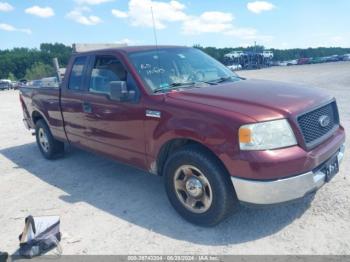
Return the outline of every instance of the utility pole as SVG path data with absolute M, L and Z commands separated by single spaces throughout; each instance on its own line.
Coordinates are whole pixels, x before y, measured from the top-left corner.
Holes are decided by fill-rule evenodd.
M 255 53 L 257 52 L 257 45 L 256 41 L 254 41 L 254 45 Z

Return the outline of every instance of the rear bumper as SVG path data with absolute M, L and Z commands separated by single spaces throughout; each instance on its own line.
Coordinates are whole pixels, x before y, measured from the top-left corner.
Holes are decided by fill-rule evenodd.
M 301 198 L 311 192 L 315 191 L 321 187 L 326 183 L 326 176 L 321 170 L 314 169 L 314 170 L 303 174 L 287 178 L 270 181 L 262 181 L 242 179 L 242 178 L 231 177 L 238 199 L 242 202 L 261 205 L 274 204 L 285 202 Z M 339 149 L 337 156 L 339 163 L 341 163 L 344 155 L 345 147 L 344 143 Z

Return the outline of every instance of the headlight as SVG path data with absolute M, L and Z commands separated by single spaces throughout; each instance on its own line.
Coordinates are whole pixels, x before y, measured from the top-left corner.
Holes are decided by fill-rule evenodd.
M 270 121 L 251 124 L 241 126 L 239 130 L 239 141 L 241 150 L 265 150 L 281 148 L 296 145 L 297 143 L 294 133 L 286 119 Z

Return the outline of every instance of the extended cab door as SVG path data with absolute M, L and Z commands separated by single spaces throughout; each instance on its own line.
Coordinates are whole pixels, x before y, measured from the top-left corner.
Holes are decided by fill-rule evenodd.
M 122 63 L 115 55 L 107 53 L 102 53 L 92 57 L 88 71 L 87 90 L 83 96 L 83 102 L 88 110 L 84 111 L 83 123 L 85 127 L 85 135 L 89 147 L 121 161 L 135 165 L 141 168 L 145 168 L 145 151 L 144 128 L 145 109 L 140 102 L 140 92 L 135 82 Z M 110 99 L 110 81 L 125 81 L 129 90 L 134 90 L 136 94 L 134 100 L 125 102 L 114 101 Z
M 61 108 L 66 132 L 68 140 L 72 143 L 79 146 L 84 144 L 85 134 L 85 128 L 83 106 L 82 93 L 84 92 L 86 84 L 86 72 L 89 61 L 89 56 L 81 55 L 72 58 L 72 64 L 68 67 L 68 71 L 65 77 L 63 85 L 61 91 Z

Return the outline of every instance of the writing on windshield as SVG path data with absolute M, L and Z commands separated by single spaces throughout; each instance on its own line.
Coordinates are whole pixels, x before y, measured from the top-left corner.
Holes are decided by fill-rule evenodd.
M 233 80 L 237 80 L 239 77 L 223 65 L 208 55 L 197 49 L 191 48 L 166 48 L 156 50 L 132 53 L 129 56 L 138 73 L 151 90 L 157 92 L 162 90 L 166 91 L 174 87 L 187 86 L 195 85 L 197 83 L 203 83 L 214 84 L 225 81 Z

